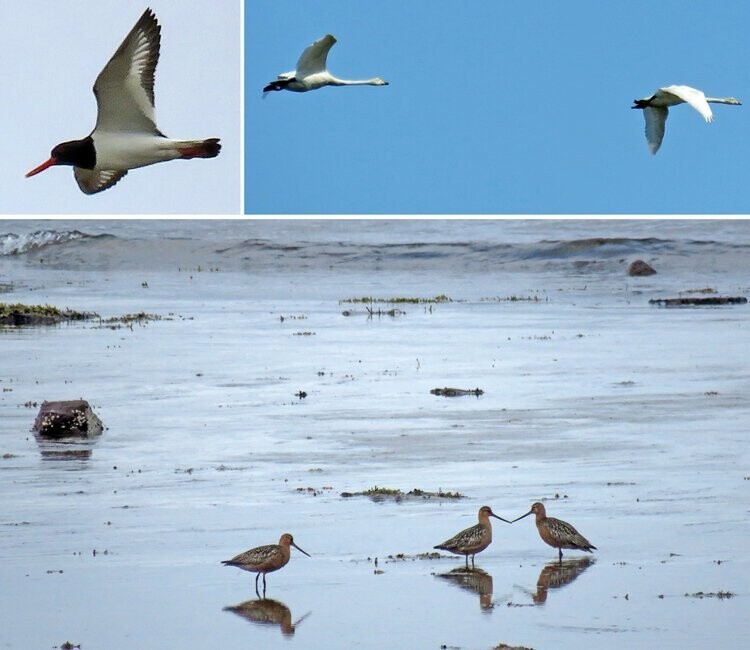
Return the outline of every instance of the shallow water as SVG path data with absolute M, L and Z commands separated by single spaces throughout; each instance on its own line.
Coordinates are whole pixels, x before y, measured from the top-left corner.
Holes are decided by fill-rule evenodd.
M 747 295 L 749 229 L 743 224 L 585 224 L 498 224 L 400 224 L 367 222 L 350 236 L 340 222 L 244 224 L 87 222 L 72 224 L 88 234 L 116 234 L 0 256 L 0 282 L 14 284 L 3 300 L 94 310 L 104 317 L 146 310 L 165 319 L 114 330 L 93 323 L 0 330 L 0 487 L 4 504 L 0 525 L 0 648 L 51 648 L 68 640 L 84 648 L 163 647 L 490 648 L 501 642 L 532 647 L 735 647 L 748 598 L 748 382 L 747 306 L 664 310 L 647 299 L 710 286 L 727 295 Z M 542 498 L 550 514 L 571 522 L 598 547 L 591 564 L 581 567 L 582 553 L 566 550 L 561 578 L 554 550 L 541 542 L 529 517 L 511 526 L 494 521 L 494 542 L 475 562 L 493 579 L 474 590 L 441 575 L 463 565 L 463 558 L 412 559 L 476 520 L 476 512 L 485 502 L 506 519 L 521 515 Z M 88 399 L 108 429 L 87 446 L 41 446 L 29 432 L 38 408 L 24 403 L 81 397 Z M 245 605 L 253 621 L 224 608 L 255 600 L 254 575 L 220 565 L 220 561 L 289 531 L 312 558 L 294 552 L 286 568 L 267 577 L 271 607 Z M 363 306 L 338 302 L 354 296 L 432 296 L 448 294 L 455 303 L 400 306 L 406 314 L 368 318 Z M 466 499 L 382 501 L 339 495 L 374 487 L 460 491 Z M 627 278 L 623 267 L 640 254 L 661 272 L 648 278 Z M 484 389 L 482 397 L 441 398 L 428 391 L 443 386 Z M 51 225 L 4 222 L 1 231 L 19 233 Z M 584 237 L 629 236 L 625 243 L 580 244 Z M 686 597 L 686 593 L 732 591 L 732 599 Z M 435 245 L 452 238 L 466 243 L 455 250 Z M 641 243 L 644 234 L 662 234 L 659 245 Z M 551 253 L 543 240 L 568 242 Z M 536 586 L 541 574 L 551 585 L 546 594 Z M 522 244 L 502 257 L 503 242 Z M 390 254 L 408 242 L 408 254 Z

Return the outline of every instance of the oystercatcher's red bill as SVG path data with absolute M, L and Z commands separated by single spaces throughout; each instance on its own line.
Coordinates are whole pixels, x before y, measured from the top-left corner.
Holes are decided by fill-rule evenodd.
M 55 158 L 51 158 L 26 174 L 25 177 L 27 178 L 35 175 L 54 165 L 58 164 L 58 162 Z

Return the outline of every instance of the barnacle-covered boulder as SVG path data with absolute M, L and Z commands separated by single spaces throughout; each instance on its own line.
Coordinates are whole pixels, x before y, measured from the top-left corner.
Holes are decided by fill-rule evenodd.
M 41 437 L 49 439 L 72 438 L 90 438 L 100 435 L 104 427 L 99 417 L 95 414 L 86 400 L 51 401 L 43 401 L 33 427 L 34 432 Z

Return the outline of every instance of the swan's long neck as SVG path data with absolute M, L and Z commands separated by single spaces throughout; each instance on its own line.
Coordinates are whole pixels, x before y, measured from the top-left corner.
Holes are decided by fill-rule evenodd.
M 741 102 L 733 97 L 721 98 L 706 97 L 706 101 L 709 103 L 730 104 L 733 105 L 741 105 Z
M 383 85 L 383 81 L 379 78 L 375 78 L 364 80 L 347 80 L 331 77 L 330 85 L 342 86 L 347 85 Z

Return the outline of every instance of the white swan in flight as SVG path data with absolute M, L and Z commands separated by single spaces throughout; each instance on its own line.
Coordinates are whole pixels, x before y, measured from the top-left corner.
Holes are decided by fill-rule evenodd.
M 664 136 L 666 120 L 668 116 L 668 107 L 688 102 L 707 122 L 713 122 L 713 116 L 709 103 L 717 103 L 735 105 L 741 105 L 740 101 L 732 97 L 724 98 L 718 98 L 706 97 L 703 92 L 692 87 L 681 85 L 674 85 L 658 89 L 651 97 L 647 98 L 634 100 L 634 104 L 631 108 L 643 109 L 645 121 L 645 132 L 651 154 L 656 154 L 661 145 Z
M 345 80 L 334 77 L 327 71 L 326 64 L 327 55 L 331 48 L 336 42 L 335 38 L 329 34 L 311 44 L 302 53 L 297 63 L 296 70 L 280 74 L 275 81 L 270 82 L 264 89 L 264 95 L 272 91 L 288 90 L 298 92 L 303 92 L 317 89 L 329 85 L 333 86 L 354 85 L 373 85 L 377 86 L 388 85 L 388 82 L 376 77 L 371 79 L 363 80 Z

